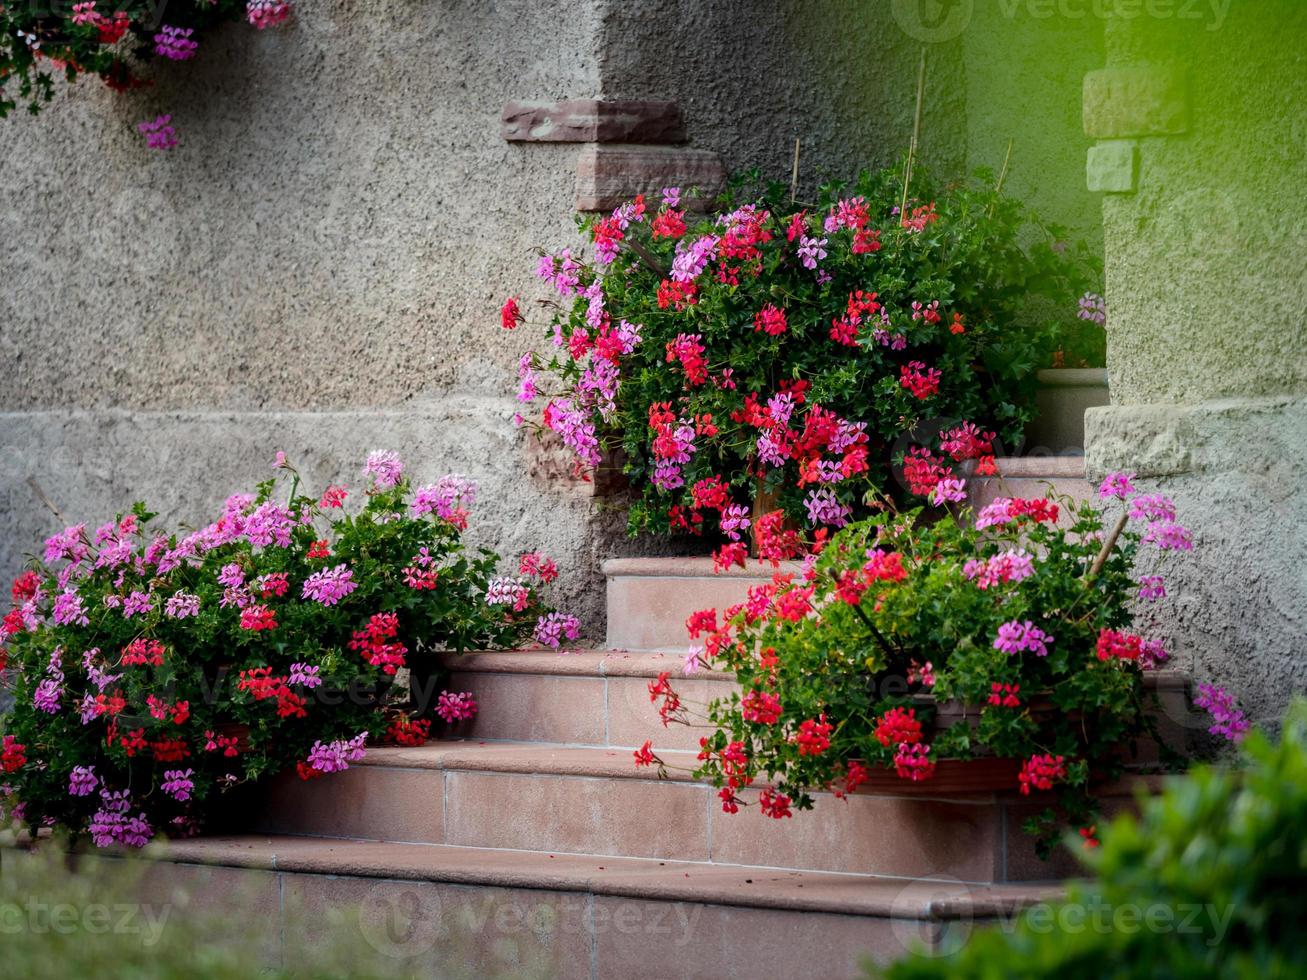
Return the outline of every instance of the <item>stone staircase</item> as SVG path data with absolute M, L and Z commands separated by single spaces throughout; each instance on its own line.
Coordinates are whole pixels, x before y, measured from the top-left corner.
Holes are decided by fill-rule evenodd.
M 1058 893 L 1057 881 L 1076 867 L 1066 854 L 1051 864 L 1039 860 L 1018 825 L 1037 805 L 1014 793 L 966 783 L 968 769 L 941 763 L 936 779 L 919 785 L 885 776 L 843 801 L 819 793 L 815 810 L 778 822 L 750 807 L 733 816 L 721 812 L 713 790 L 689 777 L 701 729 L 661 725 L 646 688 L 662 670 L 680 674 L 686 645 L 683 621 L 694 609 L 736 602 L 773 571 L 760 563 L 715 576 L 707 559 L 625 559 L 606 562 L 609 648 L 560 654 L 545 649 L 452 658 L 451 689 L 474 691 L 481 711 L 452 737 L 417 748 L 377 748 L 349 771 L 305 783 L 291 776 L 274 780 L 249 821 L 252 833 L 167 844 L 152 881 L 179 894 L 239 895 L 242 907 L 266 908 L 268 956 L 289 961 L 321 920 L 344 922 L 381 954 L 427 975 L 672 978 L 746 975 L 852 977 L 864 956 L 883 961 L 902 955 L 915 940 L 936 947 L 957 941 L 970 927 Z M 731 675 L 703 671 L 677 681 L 683 700 L 703 702 L 730 689 Z M 632 750 L 649 738 L 672 770 L 667 780 L 633 765 Z M 1162 700 L 1183 704 L 1183 677 L 1156 675 Z M 1108 789 L 1109 809 L 1126 805 L 1144 776 Z

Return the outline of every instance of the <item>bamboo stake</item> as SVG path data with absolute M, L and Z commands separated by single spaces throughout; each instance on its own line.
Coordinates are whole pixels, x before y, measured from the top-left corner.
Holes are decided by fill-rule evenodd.
M 796 137 L 795 141 L 791 180 L 791 186 L 790 200 L 793 204 L 797 197 L 797 191 L 799 172 L 800 150 L 800 138 Z
M 66 526 L 71 526 L 71 521 L 68 520 L 52 502 L 35 478 L 29 476 L 26 482 L 44 505 Z
M 1090 567 L 1086 578 L 1093 578 L 1100 572 L 1124 529 L 1129 519 L 1129 513 L 1127 509 L 1121 516 L 1108 537 L 1104 542 L 1103 546 Z
M 922 47 L 918 73 L 913 129 L 904 170 L 904 176 L 900 207 L 900 222 L 905 217 L 909 188 L 914 161 L 919 142 L 923 106 L 926 63 L 926 49 Z
M 1008 171 L 1013 141 L 1010 137 L 1007 146 L 1005 156 L 994 190 L 994 197 L 988 210 L 988 216 L 991 220 Z

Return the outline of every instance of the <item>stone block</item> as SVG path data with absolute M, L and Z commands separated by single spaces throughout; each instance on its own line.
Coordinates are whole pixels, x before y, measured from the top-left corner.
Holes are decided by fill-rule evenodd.
M 687 202 L 693 205 L 694 200 L 708 200 L 720 193 L 725 181 L 725 169 L 719 156 L 711 151 L 686 147 L 595 144 L 584 147 L 577 160 L 576 209 L 582 211 L 607 211 L 639 194 L 654 198 L 662 187 L 677 186 L 686 192 Z
M 1175 65 L 1127 65 L 1101 69 L 1087 73 L 1083 85 L 1083 122 L 1085 134 L 1098 139 L 1114 139 L 1139 136 L 1180 134 L 1186 131 L 1188 123 L 1188 96 L 1183 68 Z
M 556 101 L 510 101 L 504 107 L 501 119 L 501 132 L 505 140 L 513 142 L 572 142 L 672 144 L 685 142 L 687 137 L 680 110 L 675 102 L 647 100 L 587 100 Z
M 1086 177 L 1087 189 L 1092 192 L 1129 193 L 1136 189 L 1137 169 L 1137 147 L 1133 141 L 1115 140 L 1100 143 L 1088 149 L 1086 164 Z

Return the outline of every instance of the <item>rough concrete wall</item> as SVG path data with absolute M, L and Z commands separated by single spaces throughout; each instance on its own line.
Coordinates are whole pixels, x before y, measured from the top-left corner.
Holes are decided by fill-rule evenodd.
M 1104 206 L 1109 292 L 1109 367 L 1114 401 L 1122 405 L 1161 402 L 1191 403 L 1210 398 L 1307 392 L 1307 295 L 1303 288 L 1303 254 L 1307 244 L 1300 205 L 1307 168 L 1307 68 L 1300 43 L 1307 37 L 1307 5 L 1293 0 L 1235 1 L 1223 22 L 1140 19 L 1109 25 L 1110 65 L 1173 63 L 1183 66 L 1188 77 L 1189 127 L 1184 135 L 1140 138 L 1138 193 L 1106 196 Z
M 605 0 L 600 54 L 605 98 L 665 98 L 677 100 L 685 110 L 692 143 L 720 152 L 729 173 L 760 166 L 765 177 L 790 178 L 795 137 L 801 140 L 801 187 L 808 191 L 826 178 L 847 179 L 863 169 L 893 164 L 906 150 L 912 130 L 920 43 L 905 32 L 890 5 L 851 0 L 754 0 L 744 3 L 721 0 Z M 920 158 L 949 174 L 963 165 L 963 88 L 958 82 L 959 45 L 954 41 L 931 46 Z
M 269 454 L 280 447 L 302 457 L 315 477 L 357 479 L 358 460 L 371 448 L 396 448 L 427 478 L 458 470 L 482 481 L 479 533 L 505 551 L 538 545 L 556 551 L 574 570 L 563 597 L 602 632 L 602 604 L 591 505 L 512 428 L 515 359 L 536 337 L 503 334 L 496 313 L 504 295 L 532 290 L 533 248 L 570 236 L 575 146 L 504 143 L 498 118 L 506 100 L 597 96 L 596 11 L 593 0 L 406 3 L 303 3 L 285 27 L 264 32 L 233 24 L 204 42 L 196 61 L 159 69 L 154 88 L 120 97 L 85 79 L 37 118 L 15 117 L 0 123 L 0 357 L 6 369 L 0 428 L 0 571 L 8 575 L 55 525 L 24 481 L 35 476 L 68 515 L 95 523 L 143 496 L 172 520 L 198 520 L 228 493 L 266 478 Z M 130 124 L 161 111 L 172 112 L 182 145 L 167 154 L 145 150 Z
M 0 183 L 0 357 L 17 368 L 0 393 L 0 408 L 101 407 L 264 409 L 394 405 L 436 397 L 452 387 L 504 392 L 513 354 L 493 330 L 498 301 L 530 272 L 530 247 L 570 227 L 572 148 L 508 145 L 499 136 L 499 112 L 508 98 L 592 97 L 598 89 L 593 0 L 540 4 L 525 0 L 455 0 L 434 4 L 341 1 L 302 4 L 286 27 L 262 32 L 233 24 L 203 44 L 196 61 L 159 68 L 155 88 L 121 97 L 86 79 L 39 118 L 14 117 L 4 123 Z M 146 151 L 130 124 L 157 111 L 172 111 L 182 145 L 168 153 Z
M 960 36 L 966 92 L 966 162 L 968 169 L 985 167 L 999 174 L 1011 140 L 1012 150 L 1003 189 L 1033 209 L 1046 223 L 1063 225 L 1101 257 L 1102 227 L 1100 197 L 1085 188 L 1085 142 L 1081 122 L 1081 90 L 1084 73 L 1102 65 L 1104 20 L 1092 14 L 1092 8 L 1021 3 L 978 3 Z
M 1307 98 L 1307 64 L 1289 39 L 1307 37 L 1307 6 L 1294 2 L 1235 3 L 1222 22 L 1148 18 L 1108 26 L 1108 66 L 1178 64 L 1188 71 L 1188 124 L 1184 133 L 1140 137 L 1137 191 L 1107 195 L 1104 204 L 1112 408 L 1090 410 L 1087 417 L 1088 464 L 1094 477 L 1112 469 L 1138 469 L 1145 485 L 1171 493 L 1196 537 L 1196 550 L 1171 563 L 1168 603 L 1156 626 L 1171 637 L 1181 664 L 1202 680 L 1229 684 L 1261 721 L 1275 722 L 1292 692 L 1302 692 L 1307 650 L 1307 411 L 1307 371 L 1301 189 L 1307 179 L 1307 153 L 1301 108 Z

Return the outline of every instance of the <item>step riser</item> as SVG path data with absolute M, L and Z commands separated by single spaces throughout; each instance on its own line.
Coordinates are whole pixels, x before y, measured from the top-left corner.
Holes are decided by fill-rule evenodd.
M 685 626 L 686 619 L 696 611 L 708 608 L 722 610 L 747 598 L 749 588 L 770 582 L 772 572 L 768 571 L 753 577 L 711 575 L 688 577 L 625 575 L 607 577 L 607 646 L 614 649 L 641 650 L 668 650 L 683 653 L 692 645 Z
M 612 649 L 685 651 L 691 644 L 684 623 L 691 613 L 706 608 L 721 610 L 745 600 L 749 587 L 770 581 L 775 571 L 769 563 L 751 560 L 747 570 L 733 569 L 728 573 L 714 575 L 710 561 L 704 558 L 616 559 L 603 563 L 607 584 L 607 646 Z M 974 477 L 968 481 L 969 504 L 978 511 L 999 496 L 1044 497 L 1051 483 L 1054 492 L 1080 501 L 1094 499 L 1093 489 L 1085 479 L 1083 457 L 1054 456 L 998 459 L 997 466 L 1004 477 Z M 796 572 L 800 565 L 786 562 L 781 570 Z
M 468 672 L 454 671 L 450 678 L 451 689 L 474 692 L 479 708 L 476 718 L 458 728 L 458 735 L 468 738 L 619 747 L 633 749 L 650 739 L 659 749 L 695 749 L 709 729 L 675 724 L 664 727 L 648 692 L 648 677 L 594 677 Z M 676 689 L 688 706 L 698 709 L 712 698 L 729 695 L 734 686 L 730 681 L 712 681 L 680 676 L 678 660 L 669 661 Z
M 675 688 L 690 712 L 695 725 L 670 724 L 664 727 L 648 694 L 649 678 L 621 676 L 602 677 L 453 671 L 450 689 L 474 692 L 479 706 L 478 717 L 456 729 L 457 736 L 473 739 L 543 742 L 631 749 L 651 740 L 655 749 L 698 749 L 699 738 L 711 732 L 702 722 L 706 703 L 738 689 L 731 681 L 719 678 L 711 680 L 680 675 L 679 660 L 668 658 Z M 1185 689 L 1168 683 L 1158 690 L 1160 711 L 1157 717 L 1162 740 L 1177 750 L 1184 750 L 1188 732 L 1207 727 L 1190 709 Z M 1142 745 L 1138 763 L 1157 762 L 1156 745 Z
M 820 795 L 815 809 L 780 821 L 762 815 L 755 805 L 734 814 L 723 813 L 711 787 L 694 783 L 561 775 L 407 769 L 364 766 L 307 783 L 290 776 L 272 784 L 258 832 L 580 854 L 589 854 L 910 877 L 941 875 L 972 882 L 1047 880 L 1074 871 L 1073 861 L 1052 865 L 1038 861 L 1020 823 L 1043 804 L 976 799 L 967 802 L 857 794 L 844 802 Z
M 252 975 L 261 968 L 292 967 L 307 974 L 317 969 L 334 976 L 381 968 L 415 976 L 600 980 L 607 977 L 643 978 L 752 976 L 857 978 L 863 956 L 884 964 L 903 956 L 917 940 L 929 943 L 941 928 L 913 919 L 722 905 L 542 889 L 392 880 L 160 862 L 136 888 L 142 902 L 170 907 L 169 928 L 184 928 L 192 916 L 212 930 L 215 919 L 230 917 L 230 941 L 250 950 Z

